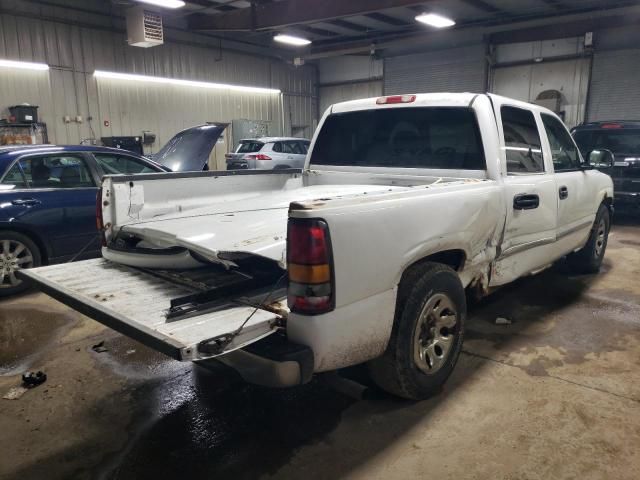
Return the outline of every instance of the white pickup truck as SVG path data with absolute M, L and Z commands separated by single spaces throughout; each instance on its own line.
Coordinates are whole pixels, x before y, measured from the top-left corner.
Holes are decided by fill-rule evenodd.
M 584 161 L 561 120 L 548 109 L 490 94 L 443 93 L 391 96 L 334 104 L 324 115 L 315 134 L 303 170 L 177 173 L 105 177 L 98 203 L 98 220 L 104 233 L 103 258 L 21 271 L 20 275 L 56 299 L 118 331 L 182 361 L 207 361 L 214 358 L 236 369 L 247 381 L 270 386 L 289 386 L 307 382 L 313 374 L 367 362 L 373 381 L 393 394 L 412 399 L 424 398 L 440 388 L 452 371 L 461 350 L 466 313 L 465 288 L 482 293 L 523 276 L 539 272 L 564 256 L 578 272 L 597 272 L 604 256 L 612 211 L 612 179 L 592 167 L 608 160 L 605 152 L 592 151 Z

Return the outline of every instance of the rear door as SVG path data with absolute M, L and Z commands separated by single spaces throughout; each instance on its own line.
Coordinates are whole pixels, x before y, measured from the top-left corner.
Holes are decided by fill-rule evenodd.
M 216 301 L 205 302 L 215 289 L 229 287 L 229 275 L 226 271 L 201 269 L 180 273 L 172 271 L 145 271 L 101 259 L 97 259 L 20 271 L 17 276 L 35 285 L 50 296 L 117 331 L 181 361 L 198 360 L 219 356 L 250 344 L 277 331 L 286 313 L 286 289 L 280 280 L 236 294 L 230 294 Z M 232 286 L 232 290 L 241 290 Z
M 2 197 L 7 198 L 6 212 L 16 226 L 23 226 L 29 230 L 37 232 L 50 249 L 48 253 L 50 262 L 61 261 L 76 255 L 95 256 L 101 247 L 95 221 L 95 211 L 98 175 L 85 153 L 60 151 L 55 153 L 26 155 L 16 160 L 2 181 L 4 186 L 14 185 L 9 192 L 4 193 Z
M 543 266 L 547 261 L 546 253 L 555 241 L 557 210 L 557 200 L 556 187 L 552 168 L 543 155 L 541 122 L 537 114 L 532 110 L 505 103 L 500 99 L 492 97 L 499 126 L 499 133 L 504 154 L 503 161 L 504 169 L 503 176 L 505 200 L 507 205 L 507 213 L 502 242 L 491 280 L 492 285 L 501 285 Z

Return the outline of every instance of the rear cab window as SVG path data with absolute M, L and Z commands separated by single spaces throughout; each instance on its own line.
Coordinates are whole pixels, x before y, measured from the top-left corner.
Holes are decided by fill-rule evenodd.
M 255 141 L 247 141 L 243 142 L 241 141 L 236 152 L 237 153 L 254 153 L 260 151 L 264 145 L 264 143 Z
M 375 167 L 486 170 L 483 146 L 475 114 L 470 107 L 411 107 L 394 109 L 377 109 L 331 114 L 323 124 L 311 155 L 311 165 Z

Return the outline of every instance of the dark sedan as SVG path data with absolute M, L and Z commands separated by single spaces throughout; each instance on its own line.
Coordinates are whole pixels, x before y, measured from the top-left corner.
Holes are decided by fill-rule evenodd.
M 100 255 L 100 243 L 96 225 L 96 195 L 103 175 L 166 172 L 169 168 L 127 151 L 103 147 L 38 145 L 0 147 L 0 296 L 16 293 L 24 288 L 14 274 L 17 269 L 64 262 L 72 259 L 93 257 Z

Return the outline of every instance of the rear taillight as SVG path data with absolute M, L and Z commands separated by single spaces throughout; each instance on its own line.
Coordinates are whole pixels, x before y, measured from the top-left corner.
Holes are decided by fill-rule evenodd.
M 272 158 L 267 155 L 263 154 L 254 154 L 250 155 L 247 155 L 246 158 L 254 160 L 272 160 Z
M 98 191 L 96 199 L 96 226 L 99 233 L 102 246 L 106 246 L 106 239 L 104 230 L 103 219 L 103 212 L 102 187 Z
M 288 294 L 288 305 L 292 312 L 309 315 L 325 313 L 334 309 L 334 296 L 333 271 L 331 245 L 328 227 L 324 220 L 310 219 L 297 219 L 291 218 L 288 223 L 287 244 L 287 265 L 289 279 Z

